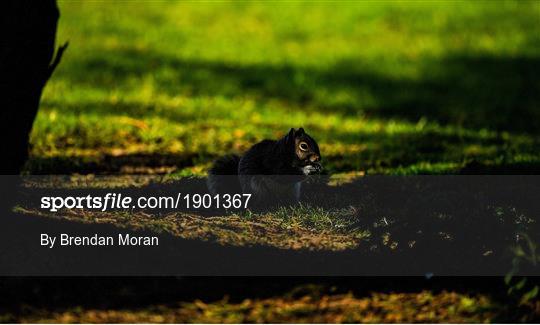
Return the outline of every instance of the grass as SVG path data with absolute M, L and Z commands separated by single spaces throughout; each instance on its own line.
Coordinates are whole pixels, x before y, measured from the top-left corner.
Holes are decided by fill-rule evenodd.
M 101 2 L 60 1 L 59 41 L 69 40 L 71 45 L 58 69 L 46 88 L 31 138 L 31 159 L 27 167 L 28 173 L 90 173 L 109 172 L 203 174 L 213 158 L 224 153 L 241 152 L 260 139 L 280 137 L 291 127 L 304 126 L 320 143 L 326 169 L 332 173 L 359 172 L 390 174 L 455 173 L 472 163 L 509 170 L 537 169 L 540 162 L 539 122 L 540 118 L 540 62 L 539 3 L 534 1 L 514 2 L 419 2 L 321 3 L 313 4 L 290 2 L 275 5 L 251 3 Z
M 199 300 L 171 305 L 152 305 L 142 309 L 128 310 L 74 308 L 58 312 L 52 312 L 45 310 L 35 310 L 19 320 L 26 322 L 69 323 L 125 323 L 134 322 L 157 323 L 361 323 L 407 323 L 420 322 L 481 323 L 492 322 L 503 315 L 504 308 L 497 309 L 499 302 L 484 295 L 469 295 L 453 292 L 443 292 L 435 294 L 425 291 L 413 293 L 388 294 L 374 293 L 364 297 L 356 297 L 351 294 L 338 294 L 308 295 L 297 297 L 275 297 L 264 299 L 246 299 L 240 302 L 229 302 L 227 298 L 219 301 L 208 303 Z
M 87 212 L 83 210 L 65 210 L 55 213 L 47 213 L 37 209 L 19 207 L 15 210 L 19 213 L 31 215 L 85 223 L 110 224 L 133 230 L 149 230 L 155 233 L 165 233 L 186 239 L 194 239 L 213 242 L 229 246 L 250 246 L 259 245 L 284 249 L 322 250 L 341 251 L 347 249 L 352 249 L 365 244 L 370 235 L 369 231 L 356 228 L 349 229 L 344 227 L 345 222 L 352 223 L 352 215 L 342 211 L 327 211 L 317 208 L 305 208 L 301 210 L 294 208 L 283 208 L 275 213 L 253 214 L 245 213 L 241 215 L 236 214 L 212 217 L 190 213 L 169 213 L 157 216 L 149 212 Z

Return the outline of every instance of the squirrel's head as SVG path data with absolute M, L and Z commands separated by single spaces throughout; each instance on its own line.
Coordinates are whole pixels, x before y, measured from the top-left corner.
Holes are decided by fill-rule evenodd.
M 307 175 L 316 174 L 321 172 L 323 168 L 320 162 L 321 160 L 321 156 L 318 145 L 315 140 L 306 133 L 303 128 L 296 129 L 291 128 L 289 132 L 285 137 L 285 141 L 288 147 L 294 152 L 292 164 L 293 168 L 297 169 L 300 174 Z

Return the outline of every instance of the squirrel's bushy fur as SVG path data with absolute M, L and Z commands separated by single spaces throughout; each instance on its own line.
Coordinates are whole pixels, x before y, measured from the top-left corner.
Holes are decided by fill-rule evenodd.
M 240 156 L 236 155 L 225 155 L 214 161 L 213 165 L 209 171 L 209 176 L 206 182 L 211 193 L 215 194 L 220 193 L 240 193 L 241 189 L 240 184 L 237 179 L 229 176 L 232 175 L 238 175 L 238 168 L 240 160 Z
M 218 194 L 250 193 L 256 197 L 256 201 L 260 203 L 274 201 L 292 200 L 297 201 L 300 197 L 301 183 L 307 175 L 318 173 L 323 169 L 320 163 L 321 156 L 318 145 L 314 139 L 304 132 L 303 127 L 297 130 L 291 129 L 287 135 L 278 140 L 264 140 L 254 145 L 241 157 L 234 155 L 225 156 L 216 160 L 210 170 L 207 184 L 211 193 Z

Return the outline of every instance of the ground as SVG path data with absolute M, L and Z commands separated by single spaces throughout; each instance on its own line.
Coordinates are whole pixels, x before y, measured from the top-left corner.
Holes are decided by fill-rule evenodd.
M 60 1 L 59 42 L 70 41 L 70 47 L 46 88 L 31 137 L 31 155 L 24 171 L 29 174 L 82 174 L 91 179 L 96 174 L 117 175 L 121 185 L 138 185 L 139 174 L 159 175 L 153 180 L 177 180 L 187 176 L 204 176 L 213 158 L 226 153 L 240 153 L 259 140 L 283 136 L 291 127 L 302 127 L 319 142 L 326 172 L 337 179 L 353 179 L 368 174 L 425 174 L 486 173 L 537 174 L 540 170 L 540 4 L 534 1 L 390 3 L 386 2 L 313 4 L 289 2 L 274 6 L 252 3 L 212 3 L 203 4 L 168 2 L 109 3 Z M 180 301 L 176 307 L 154 304 L 147 310 L 69 308 L 65 311 L 34 310 L 19 320 L 44 321 L 233 321 L 438 321 L 492 321 L 504 313 L 499 300 L 483 293 L 473 294 L 450 292 L 376 293 L 353 296 L 349 293 L 293 299 L 279 296 L 230 303 L 223 297 L 215 301 Z M 393 240 L 401 234 L 402 221 L 390 226 L 384 217 L 362 215 L 355 206 L 327 210 L 309 206 L 260 215 L 222 215 L 209 217 L 186 213 L 172 213 L 158 220 L 144 213 L 83 214 L 71 211 L 58 214 L 61 218 L 92 223 L 109 223 L 124 227 L 164 231 L 183 238 L 215 241 L 225 245 L 267 245 L 284 249 L 339 250 L 353 249 L 368 241 L 391 249 L 411 245 L 412 240 Z M 504 206 L 492 214 L 514 221 L 523 220 L 521 212 Z M 18 213 L 52 216 L 21 206 Z M 391 310 L 398 300 L 404 311 Z M 112 187 L 118 184 L 107 183 L 100 186 Z M 357 218 L 370 220 L 359 224 Z

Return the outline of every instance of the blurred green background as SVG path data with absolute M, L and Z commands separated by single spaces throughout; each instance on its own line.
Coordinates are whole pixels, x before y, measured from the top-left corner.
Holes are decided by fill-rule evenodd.
M 224 153 L 241 152 L 260 139 L 281 137 L 289 128 L 303 126 L 320 144 L 325 166 L 330 173 L 387 173 L 396 174 L 476 172 L 534 172 L 540 170 L 540 1 L 368 2 L 217 2 L 213 3 L 154 1 L 60 1 L 59 43 L 69 39 L 70 46 L 44 93 L 31 138 L 31 158 L 25 170 L 31 173 L 102 172 L 165 172 L 183 175 L 204 174 L 211 160 Z

